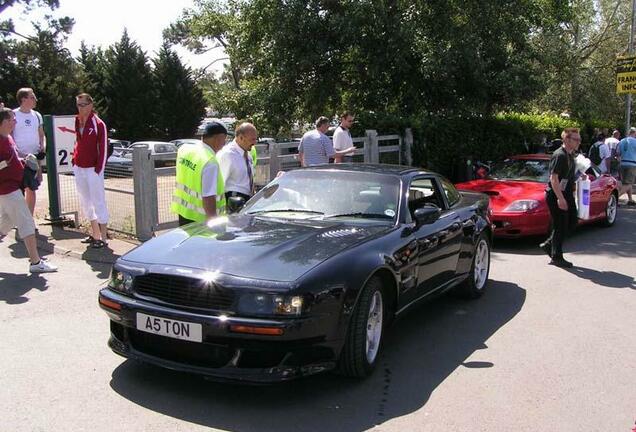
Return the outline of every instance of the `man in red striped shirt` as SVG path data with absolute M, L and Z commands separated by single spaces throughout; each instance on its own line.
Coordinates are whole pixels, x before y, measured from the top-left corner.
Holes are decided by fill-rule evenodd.
M 49 262 L 42 259 L 38 253 L 34 221 L 21 190 L 22 186 L 24 165 L 19 158 L 16 146 L 10 134 L 16 124 L 15 113 L 7 108 L 0 108 L 0 240 L 15 226 L 23 240 L 30 259 L 30 273 L 41 273 L 57 271 L 57 267 Z
M 74 176 L 79 196 L 80 206 L 85 217 L 90 221 L 92 233 L 84 241 L 94 248 L 101 248 L 107 245 L 107 225 L 109 217 L 105 196 L 104 183 L 104 169 L 107 157 L 107 131 L 105 123 L 97 116 L 93 109 L 93 99 L 89 94 L 83 93 L 75 97 L 78 111 L 75 121 L 76 141 L 72 159 Z

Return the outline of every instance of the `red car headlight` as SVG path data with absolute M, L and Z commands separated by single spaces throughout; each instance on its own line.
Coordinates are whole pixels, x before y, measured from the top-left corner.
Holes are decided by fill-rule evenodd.
M 540 204 L 538 200 L 517 200 L 512 203 L 502 211 L 507 212 L 528 212 L 534 210 L 538 208 Z

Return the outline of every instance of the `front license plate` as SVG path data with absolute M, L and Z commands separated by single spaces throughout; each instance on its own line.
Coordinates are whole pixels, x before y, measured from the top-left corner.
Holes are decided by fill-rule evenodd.
M 202 324 L 186 322 L 159 317 L 152 316 L 141 313 L 136 313 L 136 322 L 137 330 L 178 339 L 196 342 L 202 342 Z

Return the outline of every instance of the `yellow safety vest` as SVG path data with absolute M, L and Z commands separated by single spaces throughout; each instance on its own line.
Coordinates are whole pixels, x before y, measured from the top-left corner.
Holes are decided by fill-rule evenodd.
M 257 160 L 258 158 L 257 154 L 256 145 L 253 145 L 251 148 L 250 152 L 252 159 L 253 164 L 254 168 L 257 164 Z
M 178 150 L 176 164 L 176 185 L 171 206 L 173 212 L 193 221 L 205 221 L 207 217 L 203 206 L 202 173 L 205 166 L 209 163 L 217 164 L 217 180 L 216 209 L 217 215 L 224 214 L 226 209 L 226 203 L 224 191 L 224 181 L 213 150 L 204 144 L 183 144 Z

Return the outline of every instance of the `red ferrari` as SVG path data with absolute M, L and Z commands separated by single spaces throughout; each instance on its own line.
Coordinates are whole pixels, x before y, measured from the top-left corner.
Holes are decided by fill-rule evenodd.
M 493 166 L 485 178 L 457 184 L 458 189 L 481 192 L 490 196 L 490 207 L 492 211 L 492 220 L 495 227 L 494 235 L 501 238 L 515 238 L 525 236 L 548 234 L 550 222 L 549 210 L 545 200 L 545 190 L 549 175 L 549 166 L 550 154 L 531 154 L 514 156 Z M 617 181 L 609 175 L 601 173 L 593 166 L 586 172 L 591 180 L 590 201 L 590 218 L 585 220 L 579 219 L 579 224 L 584 224 L 601 221 L 607 226 L 613 225 L 617 215 Z

